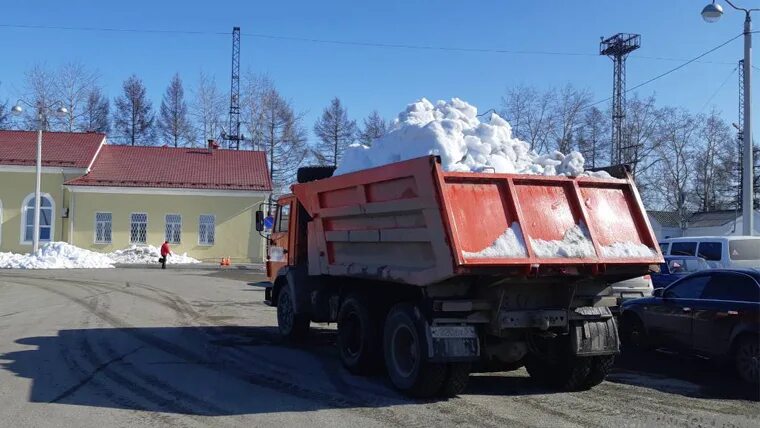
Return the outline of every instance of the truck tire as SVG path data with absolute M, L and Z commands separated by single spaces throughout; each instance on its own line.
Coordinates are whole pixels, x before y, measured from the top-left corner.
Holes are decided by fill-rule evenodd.
M 447 372 L 447 365 L 442 363 L 434 363 L 427 361 L 428 352 L 425 331 L 425 322 L 411 303 L 400 303 L 391 308 L 385 322 L 383 340 L 386 368 L 391 381 L 397 389 L 412 397 L 421 398 L 428 398 L 440 393 L 446 380 Z
M 342 304 L 338 315 L 337 324 L 338 328 L 337 343 L 341 361 L 346 369 L 355 374 L 365 374 L 371 372 L 379 366 L 380 360 L 379 349 L 380 343 L 377 317 L 372 314 L 369 305 L 364 298 L 351 294 Z
M 471 363 L 453 363 L 448 365 L 447 375 L 441 390 L 440 395 L 447 398 L 457 396 L 465 391 L 468 383 L 471 370 Z
M 587 384 L 587 379 L 591 371 L 591 357 L 575 357 L 568 355 L 563 357 L 559 356 L 556 361 L 551 362 L 532 355 L 526 358 L 525 366 L 530 376 L 539 383 L 545 386 L 553 388 L 557 388 L 564 391 L 579 391 L 591 388 Z
M 760 344 L 757 336 L 746 336 L 740 338 L 735 348 L 734 355 L 734 362 L 736 371 L 742 380 L 750 384 L 756 384 L 760 383 Z
M 590 370 L 585 382 L 585 388 L 591 388 L 602 383 L 611 370 L 615 360 L 615 355 L 606 355 L 604 356 L 600 356 L 590 357 Z
M 280 335 L 286 339 L 297 342 L 302 340 L 306 337 L 310 324 L 310 319 L 302 314 L 296 314 L 291 293 L 287 284 L 280 289 L 277 301 L 277 318 Z
M 305 166 L 307 167 L 302 167 L 297 170 L 297 183 L 304 183 L 318 180 L 331 177 L 336 169 L 334 166 Z

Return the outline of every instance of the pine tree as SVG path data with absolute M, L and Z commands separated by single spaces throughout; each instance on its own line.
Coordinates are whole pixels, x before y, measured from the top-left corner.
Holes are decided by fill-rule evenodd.
M 364 144 L 370 146 L 374 140 L 383 136 L 387 131 L 387 125 L 385 120 L 381 117 L 377 111 L 373 111 L 368 117 L 363 120 L 364 128 L 358 132 L 357 138 Z
M 87 132 L 95 132 L 108 133 L 110 130 L 109 115 L 110 106 L 109 101 L 101 92 L 99 88 L 94 88 L 89 94 L 80 119 L 80 130 Z
M 175 73 L 163 97 L 160 109 L 160 114 L 158 124 L 158 128 L 165 143 L 178 147 L 192 142 L 192 128 L 187 116 L 188 109 L 184 97 L 184 91 L 180 75 Z
M 330 164 L 337 166 L 341 156 L 346 147 L 352 143 L 356 134 L 356 121 L 348 119 L 347 111 L 341 104 L 340 100 L 337 97 L 333 99 L 328 107 L 324 109 L 322 116 L 314 125 L 314 131 L 320 141 L 317 146 L 316 151 L 319 154 Z
M 225 96 L 219 89 L 216 84 L 214 77 L 201 72 L 197 86 L 194 91 L 194 99 L 191 105 L 191 115 L 194 119 L 197 134 L 202 136 L 203 140 L 214 139 L 220 135 L 223 124 L 223 117 L 225 106 Z
M 146 97 L 146 90 L 142 82 L 136 75 L 132 75 L 123 83 L 123 95 L 114 100 L 116 109 L 113 120 L 114 127 L 119 137 L 123 138 L 131 145 L 151 145 L 154 136 L 153 127 L 154 117 L 151 103 Z

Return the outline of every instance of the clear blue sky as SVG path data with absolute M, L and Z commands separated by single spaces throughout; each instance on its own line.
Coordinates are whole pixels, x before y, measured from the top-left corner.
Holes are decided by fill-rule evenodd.
M 612 61 L 598 55 L 598 38 L 622 32 L 642 33 L 642 48 L 628 59 L 628 83 L 630 87 L 677 65 L 679 61 L 657 60 L 652 57 L 689 59 L 742 32 L 743 15 L 724 4 L 726 15 L 716 24 L 706 24 L 699 15 L 707 0 L 569 1 L 347 1 L 157 1 L 134 0 L 127 2 L 69 0 L 40 2 L 4 2 L 0 9 L 0 25 L 28 25 L 220 32 L 229 33 L 234 25 L 242 27 L 241 68 L 268 74 L 297 110 L 305 113 L 308 130 L 331 97 L 339 96 L 357 120 L 376 108 L 389 119 L 418 97 L 433 99 L 460 97 L 478 106 L 481 111 L 497 106 L 505 89 L 518 83 L 544 88 L 570 83 L 591 90 L 596 100 L 610 96 L 612 84 Z M 171 76 L 178 71 L 189 87 L 194 84 L 201 69 L 214 75 L 224 91 L 229 87 L 231 36 L 77 31 L 0 27 L 0 51 L 4 52 L 0 74 L 0 99 L 15 100 L 22 88 L 24 70 L 41 61 L 51 66 L 72 60 L 79 60 L 101 73 L 101 83 L 111 98 L 118 94 L 122 81 L 134 72 L 144 80 L 156 107 Z M 736 74 L 716 93 L 743 54 L 741 38 L 703 59 L 712 63 L 694 63 L 639 90 L 640 95 L 656 94 L 659 105 L 683 106 L 697 113 L 714 94 L 711 104 L 721 110 L 728 121 L 737 120 L 738 85 Z M 470 48 L 578 53 L 587 55 L 525 55 L 498 53 L 478 53 L 357 46 L 263 38 L 253 34 L 346 41 Z M 758 0 L 736 0 L 740 4 L 759 7 Z M 755 28 L 760 29 L 760 13 Z

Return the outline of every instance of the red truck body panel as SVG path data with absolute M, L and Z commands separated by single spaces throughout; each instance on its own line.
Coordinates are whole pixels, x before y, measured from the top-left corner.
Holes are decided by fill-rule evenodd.
M 419 285 L 428 285 L 456 276 L 486 269 L 493 273 L 529 272 L 541 266 L 590 266 L 594 272 L 601 272 L 609 265 L 647 265 L 661 263 L 662 256 L 637 191 L 631 179 L 614 179 L 506 174 L 444 172 L 436 156 L 429 156 L 292 186 L 294 194 L 312 218 L 308 228 L 309 274 L 367 277 Z M 537 257 L 530 239 L 561 240 L 568 229 L 579 224 L 585 224 L 596 255 L 580 258 L 552 257 Z M 475 253 L 488 247 L 515 222 L 519 224 L 524 238 L 527 257 L 467 257 L 465 252 Z M 600 258 L 603 248 L 617 242 L 642 244 L 652 249 L 651 255 L 634 258 Z

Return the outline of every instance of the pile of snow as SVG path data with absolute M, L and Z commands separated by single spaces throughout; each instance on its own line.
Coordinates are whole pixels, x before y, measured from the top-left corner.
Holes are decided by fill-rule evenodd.
M 63 242 L 53 242 L 44 244 L 34 254 L 24 254 L 6 253 L 0 252 L 0 268 L 33 269 L 58 269 L 81 268 L 113 268 L 113 262 L 107 255 L 79 248 Z
M 131 245 L 129 248 L 108 253 L 107 256 L 117 264 L 144 264 L 157 263 L 160 256 L 160 249 L 151 245 Z M 189 264 L 200 263 L 200 261 L 191 257 L 187 256 L 187 253 L 179 254 L 172 253 L 167 259 L 167 264 Z
M 428 155 L 437 155 L 441 157 L 443 169 L 447 171 L 511 173 L 543 175 L 563 175 L 570 176 L 587 175 L 609 179 L 609 174 L 602 172 L 584 172 L 584 157 L 578 152 L 572 152 L 567 155 L 557 152 L 540 156 L 530 149 L 529 144 L 514 137 L 509 123 L 493 112 L 487 122 L 481 122 L 477 115 L 477 108 L 455 97 L 450 102 L 438 101 L 435 105 L 424 98 L 410 105 L 392 123 L 390 131 L 384 136 L 374 141 L 371 147 L 356 143 L 346 149 L 336 175 Z
M 609 246 L 601 246 L 602 256 L 608 258 L 632 258 L 656 256 L 657 252 L 653 249 L 643 244 L 630 242 L 616 242 Z
M 19 254 L 7 252 L 0 252 L 0 269 L 61 269 L 84 268 L 113 268 L 115 264 L 158 264 L 159 249 L 153 246 L 139 246 L 133 245 L 127 249 L 115 251 L 111 253 L 100 253 L 82 249 L 64 242 L 53 242 L 43 244 L 34 254 Z M 170 264 L 179 264 L 200 263 L 200 261 L 184 254 L 180 255 L 172 254 L 166 261 Z
M 524 238 L 520 226 L 518 222 L 513 222 L 511 226 L 488 247 L 478 252 L 463 252 L 464 258 L 500 258 L 527 257 L 527 253 Z
M 579 258 L 594 257 L 596 254 L 593 244 L 590 239 L 585 224 L 581 223 L 572 227 L 565 232 L 562 240 L 551 240 L 531 239 L 531 244 L 536 256 L 544 258 Z

